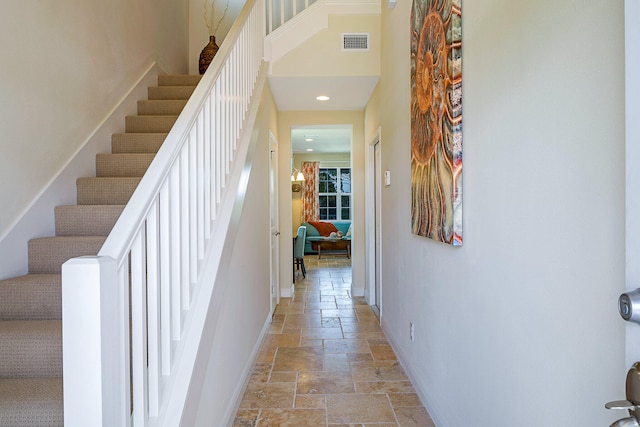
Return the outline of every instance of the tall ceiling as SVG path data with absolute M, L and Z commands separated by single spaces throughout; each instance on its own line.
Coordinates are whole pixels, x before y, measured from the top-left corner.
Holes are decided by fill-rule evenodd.
M 310 77 L 293 77 L 269 76 L 269 82 L 279 111 L 292 111 L 363 110 L 367 103 L 379 79 L 379 76 L 340 76 Z M 331 98 L 327 101 L 319 101 L 315 98 L 320 95 L 325 95 Z
M 272 77 L 268 80 L 277 106 L 280 111 L 348 111 L 364 109 L 379 79 L 377 76 L 337 77 Z M 291 138 L 292 154 L 307 153 L 310 148 L 316 153 L 347 153 L 351 151 L 351 126 L 337 125 L 324 125 L 320 126 L 308 126 L 292 129 Z M 325 95 L 331 98 L 327 101 L 319 101 L 315 98 L 320 95 Z M 314 141 L 304 141 L 312 137 Z
M 272 77 L 268 79 L 279 111 L 341 111 L 364 110 L 378 81 L 378 76 L 338 77 Z M 310 148 L 316 153 L 351 153 L 351 126 L 339 125 L 323 125 L 321 126 L 303 126 L 291 130 L 291 150 L 293 154 L 308 153 Z M 319 101 L 315 98 L 320 95 L 327 95 L 330 99 L 326 101 Z M 314 141 L 305 141 L 311 137 Z

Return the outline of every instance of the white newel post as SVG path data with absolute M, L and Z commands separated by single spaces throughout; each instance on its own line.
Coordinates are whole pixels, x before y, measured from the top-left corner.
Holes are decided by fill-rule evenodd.
M 123 367 L 124 334 L 121 309 L 122 299 L 129 296 L 120 294 L 116 261 L 109 257 L 79 257 L 67 261 L 62 267 L 63 362 L 64 382 L 64 414 L 65 426 L 125 426 L 129 424 L 126 419 L 128 400 L 128 386 L 124 384 L 126 380 Z

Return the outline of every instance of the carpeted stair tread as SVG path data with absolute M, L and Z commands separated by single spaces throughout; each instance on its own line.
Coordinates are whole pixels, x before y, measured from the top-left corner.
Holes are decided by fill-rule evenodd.
M 158 86 L 196 86 L 200 81 L 202 77 L 201 75 L 158 75 Z
M 140 181 L 141 177 L 86 177 L 77 179 L 77 203 L 81 205 L 94 205 L 105 204 L 122 205 L 127 203 Z
M 22 320 L 18 321 L 0 321 L 0 378 L 37 377 L 57 377 L 62 376 L 62 320 Z
M 158 77 L 158 86 L 148 88 L 148 100 L 138 101 L 138 114 L 125 117 L 125 133 L 111 135 L 112 154 L 97 154 L 95 163 L 96 177 L 79 177 L 76 182 L 77 205 L 56 206 L 55 211 L 56 236 L 34 238 L 28 242 L 28 274 L 0 281 L 0 426 L 60 426 L 64 424 L 63 399 L 61 266 L 73 257 L 97 255 L 107 237 L 184 107 L 202 76 L 163 75 Z
M 155 156 L 154 154 L 135 153 L 125 154 L 120 153 L 118 154 L 98 154 L 96 157 L 96 176 L 101 177 L 142 177 L 148 168 Z
M 124 205 L 64 205 L 55 207 L 55 214 L 56 236 L 104 236 L 108 235 L 124 208 Z
M 125 128 L 126 132 L 137 133 L 168 133 L 176 122 L 178 115 L 171 116 L 165 115 L 139 115 L 137 116 L 127 116 L 125 119 Z
M 36 274 L 60 274 L 62 264 L 71 258 L 82 256 L 96 256 L 106 239 L 106 236 L 55 236 L 53 237 L 44 237 L 32 239 L 28 242 L 28 255 L 29 273 Z
M 138 108 L 138 115 L 179 115 L 186 104 L 187 100 L 139 100 L 137 104 Z
M 29 274 L 2 280 L 0 280 L 0 320 L 40 320 L 61 319 L 61 274 Z
M 189 98 L 195 89 L 195 86 L 157 86 L 153 87 L 148 87 L 148 100 L 158 100 L 162 99 L 169 100 L 185 100 Z
M 121 133 L 112 135 L 112 153 L 156 153 L 166 138 L 168 133 Z
M 44 426 L 53 427 L 63 426 L 63 385 L 62 378 L 48 378 L 0 378 L 0 426 L 22 426 L 39 427 Z

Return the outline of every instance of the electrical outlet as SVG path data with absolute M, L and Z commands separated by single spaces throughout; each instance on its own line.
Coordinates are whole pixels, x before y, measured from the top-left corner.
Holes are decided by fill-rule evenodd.
M 410 322 L 410 339 L 412 343 L 414 340 L 414 326 L 413 322 Z

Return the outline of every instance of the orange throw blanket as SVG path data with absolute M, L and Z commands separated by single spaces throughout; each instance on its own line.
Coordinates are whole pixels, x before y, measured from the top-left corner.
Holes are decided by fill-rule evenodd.
M 335 226 L 334 224 L 327 222 L 313 222 L 309 221 L 309 225 L 310 224 L 317 229 L 321 236 L 328 236 L 333 232 L 337 232 L 338 230 Z

